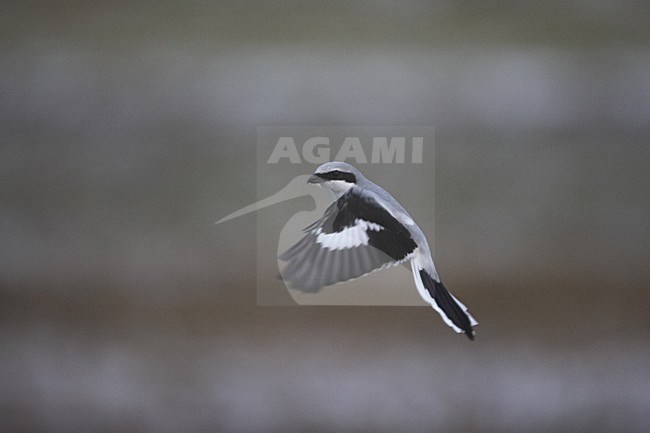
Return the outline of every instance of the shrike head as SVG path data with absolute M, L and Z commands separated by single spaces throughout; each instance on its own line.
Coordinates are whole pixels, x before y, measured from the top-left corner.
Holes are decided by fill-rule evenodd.
M 349 190 L 352 186 L 357 184 L 359 180 L 363 178 L 362 174 L 352 165 L 342 162 L 328 162 L 318 167 L 314 173 L 309 178 L 307 182 L 317 184 L 332 191 L 337 198 Z

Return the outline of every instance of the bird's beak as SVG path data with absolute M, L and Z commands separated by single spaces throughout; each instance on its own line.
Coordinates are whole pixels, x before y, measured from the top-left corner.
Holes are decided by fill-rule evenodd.
M 307 183 L 310 183 L 315 184 L 324 182 L 325 180 L 317 174 L 313 174 L 308 178 Z

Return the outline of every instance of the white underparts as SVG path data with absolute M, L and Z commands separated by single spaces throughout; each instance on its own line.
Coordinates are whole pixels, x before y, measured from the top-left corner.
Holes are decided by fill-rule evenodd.
M 339 232 L 329 233 L 323 233 L 322 229 L 318 228 L 316 241 L 324 247 L 330 250 L 338 250 L 354 248 L 363 245 L 368 245 L 369 237 L 366 231 L 379 231 L 384 230 L 384 227 L 378 224 L 359 219 L 355 219 L 354 225 L 345 228 Z
M 337 199 L 347 192 L 354 184 L 340 180 L 329 180 L 331 181 L 324 182 L 320 184 L 323 188 L 329 189 L 334 195 Z

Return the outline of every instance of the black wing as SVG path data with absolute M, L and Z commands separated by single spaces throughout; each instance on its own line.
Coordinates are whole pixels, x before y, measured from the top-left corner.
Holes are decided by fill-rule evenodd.
M 307 292 L 316 292 L 322 287 L 356 278 L 378 269 L 399 264 L 407 260 L 417 246 L 407 229 L 373 198 L 352 188 L 329 206 L 322 218 L 305 229 L 307 233 L 300 241 L 280 256 L 281 260 L 288 262 L 281 272 L 282 279 L 295 287 Z

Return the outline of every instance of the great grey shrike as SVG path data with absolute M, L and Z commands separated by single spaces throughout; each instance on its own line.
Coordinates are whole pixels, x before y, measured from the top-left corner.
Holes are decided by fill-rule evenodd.
M 307 182 L 329 189 L 335 195 L 335 200 L 327 209 L 322 217 L 305 229 L 306 235 L 278 258 L 287 263 L 281 273 L 283 280 L 299 290 L 315 293 L 325 286 L 355 279 L 373 271 L 409 262 L 417 289 L 421 297 L 439 313 L 445 323 L 459 333 L 465 333 L 472 341 L 475 335 L 473 328 L 478 323 L 468 312 L 467 307 L 446 290 L 437 273 L 426 238 L 407 211 L 385 190 L 367 179 L 352 165 L 341 162 L 329 162 L 319 166 Z

